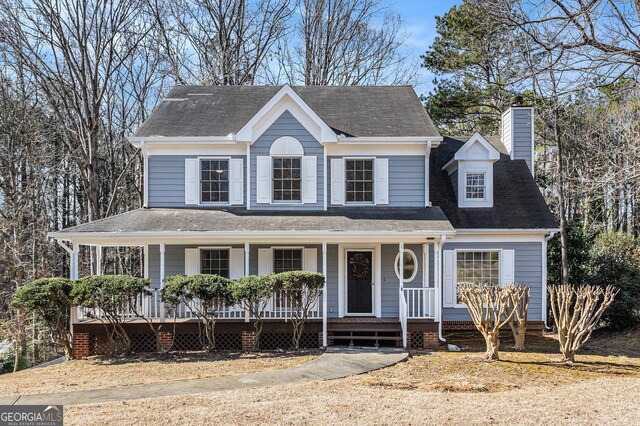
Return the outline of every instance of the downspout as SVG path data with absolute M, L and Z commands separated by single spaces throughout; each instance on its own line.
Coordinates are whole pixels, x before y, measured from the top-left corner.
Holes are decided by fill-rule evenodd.
M 550 234 L 544 237 L 542 245 L 542 263 L 543 267 L 542 270 L 543 278 L 542 276 L 543 286 L 542 302 L 543 309 L 542 313 L 544 324 L 546 330 L 551 330 L 551 328 L 548 324 L 548 318 L 547 311 L 548 313 L 547 298 L 547 282 L 548 278 L 547 259 L 548 259 L 547 248 L 548 241 L 555 236 L 555 232 L 551 232 Z
M 438 297 L 438 337 L 441 342 L 446 343 L 446 339 L 443 337 L 442 330 L 442 265 L 442 249 L 445 243 L 446 235 L 442 235 L 439 243 L 438 241 L 438 247 L 437 253 L 438 257 L 435 261 L 437 268 Z

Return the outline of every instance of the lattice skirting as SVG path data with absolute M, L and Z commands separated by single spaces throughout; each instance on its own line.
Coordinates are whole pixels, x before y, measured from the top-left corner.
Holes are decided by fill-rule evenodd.
M 204 348 L 203 344 L 206 340 L 203 334 L 201 337 L 199 333 L 177 333 L 174 339 L 172 350 L 179 351 L 188 351 L 203 350 Z M 215 337 L 216 349 L 221 350 L 242 350 L 242 341 L 241 332 L 230 332 L 228 333 L 215 333 Z
M 419 331 L 421 332 L 412 332 L 410 335 L 411 349 L 422 349 L 424 344 L 424 337 L 423 332 Z
M 268 350 L 279 349 L 291 349 L 292 345 L 292 332 L 262 332 L 260 338 L 260 349 Z M 318 333 L 314 332 L 304 332 L 301 337 L 300 342 L 300 348 L 319 348 Z

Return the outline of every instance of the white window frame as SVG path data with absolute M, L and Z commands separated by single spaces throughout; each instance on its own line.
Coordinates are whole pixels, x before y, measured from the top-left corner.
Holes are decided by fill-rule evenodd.
M 464 197 L 465 201 L 470 202 L 487 201 L 487 193 L 488 189 L 487 180 L 487 172 L 484 170 L 475 171 L 473 170 L 466 170 L 464 173 Z M 483 197 L 477 198 L 467 197 L 467 189 L 469 186 L 467 183 L 467 179 L 468 175 L 482 175 L 483 179 L 483 186 L 482 184 L 483 192 Z
M 344 205 L 353 206 L 369 206 L 376 205 L 376 194 L 375 190 L 376 182 L 376 176 L 375 172 L 376 164 L 376 157 L 352 157 L 343 157 L 344 165 Z M 351 160 L 370 160 L 372 163 L 372 201 L 361 202 L 347 201 L 347 161 Z
M 202 251 L 205 250 L 225 250 L 228 252 L 229 256 L 229 262 L 231 262 L 231 252 L 230 252 L 233 247 L 231 246 L 204 246 L 200 247 L 196 247 L 198 248 L 198 252 L 197 265 L 198 274 L 202 274 L 202 268 L 201 261 Z M 229 266 L 229 273 L 231 276 L 231 263 Z
M 491 252 L 498 252 L 498 272 L 499 276 L 498 278 L 500 287 L 504 286 L 502 273 L 503 263 L 503 248 L 471 249 L 473 248 L 467 249 L 454 249 L 453 269 L 454 283 L 454 295 L 455 297 L 454 308 L 462 308 L 467 309 L 466 305 L 458 303 L 457 288 L 458 282 L 457 265 L 457 261 L 458 253 L 462 253 Z
M 411 282 L 416 278 L 417 274 L 419 268 L 418 259 L 414 251 L 405 247 L 404 253 L 407 253 L 413 258 L 415 267 L 411 277 L 403 280 L 404 283 Z M 400 252 L 398 251 L 395 258 L 394 263 L 394 271 L 398 280 L 402 279 L 399 269 Z
M 304 271 L 304 251 L 305 247 L 303 246 L 272 246 L 271 249 L 272 253 L 271 258 L 272 256 L 271 263 L 271 269 L 272 273 L 275 273 L 275 251 L 278 250 L 299 250 L 301 253 L 301 267 L 300 271 Z
M 493 163 L 489 161 L 459 161 L 458 168 L 458 207 L 463 208 L 482 208 L 493 207 Z M 484 198 L 466 198 L 466 177 L 468 173 L 473 174 L 485 174 L 485 194 Z
M 303 182 L 303 159 L 304 155 L 301 156 L 296 154 L 294 155 L 286 155 L 269 155 L 270 159 L 270 169 L 271 173 L 270 186 L 270 204 L 273 205 L 297 205 L 295 206 L 303 205 L 303 196 L 302 192 Z M 274 178 L 273 169 L 274 171 L 273 160 L 276 159 L 300 159 L 300 200 L 298 201 L 285 200 L 281 201 L 274 200 Z
M 230 161 L 233 157 L 223 157 L 219 156 L 213 157 L 206 156 L 202 157 L 197 157 L 198 163 L 198 205 L 228 206 L 230 206 L 231 194 L 231 185 L 232 183 L 230 177 Z M 228 172 L 229 176 L 228 183 L 229 187 L 228 192 L 228 200 L 225 202 L 206 202 L 202 201 L 202 161 L 206 161 L 208 160 L 226 160 L 228 165 Z

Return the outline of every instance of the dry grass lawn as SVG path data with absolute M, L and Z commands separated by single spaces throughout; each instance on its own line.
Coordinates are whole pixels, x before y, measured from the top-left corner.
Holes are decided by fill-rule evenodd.
M 308 362 L 318 355 L 319 351 L 307 352 L 302 353 L 284 352 L 242 353 L 223 352 L 214 354 L 198 353 L 147 355 L 133 358 L 113 357 L 95 357 L 83 360 L 73 360 L 49 367 L 21 371 L 14 374 L 0 375 L 0 395 L 51 393 L 141 384 L 162 383 L 182 380 L 218 377 L 243 374 L 267 370 L 283 369 Z
M 520 353 L 508 350 L 508 341 L 503 343 L 502 362 L 481 362 L 482 341 L 460 336 L 451 336 L 449 340 L 465 348 L 461 353 L 437 352 L 419 352 L 406 362 L 364 375 L 333 381 L 280 386 L 252 391 L 233 391 L 177 397 L 170 397 L 71 407 L 64 407 L 67 424 L 215 424 L 428 424 L 432 423 L 477 424 L 640 424 L 640 352 L 638 347 L 638 331 L 630 334 L 595 338 L 577 358 L 577 364 L 570 366 L 560 363 L 557 343 L 552 337 L 528 339 L 529 352 Z

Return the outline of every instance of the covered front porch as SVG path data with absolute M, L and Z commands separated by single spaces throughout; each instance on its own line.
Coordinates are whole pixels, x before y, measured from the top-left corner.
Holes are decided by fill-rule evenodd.
M 95 267 L 92 273 L 101 274 L 102 254 L 107 247 L 138 247 L 141 252 L 142 275 L 151 281 L 151 295 L 138 298 L 136 311 L 154 322 L 194 322 L 189 306 L 181 306 L 170 312 L 163 305 L 160 294 L 166 278 L 173 275 L 216 274 L 235 279 L 248 275 L 263 275 L 291 270 L 313 271 L 324 274 L 325 282 L 319 301 L 309 311 L 309 321 L 321 322 L 322 346 L 329 346 L 333 323 L 337 331 L 373 332 L 377 329 L 399 328 L 403 346 L 407 346 L 410 324 L 441 322 L 441 254 L 443 243 L 454 232 L 439 210 L 425 209 L 416 210 L 390 209 L 385 212 L 367 213 L 360 210 L 351 215 L 326 212 L 277 216 L 267 213 L 230 212 L 177 209 L 143 209 L 51 234 L 70 254 L 70 277 L 79 278 L 79 254 L 82 246 L 90 246 Z M 267 322 L 286 322 L 292 317 L 291 304 L 286 294 L 274 294 L 264 314 Z M 250 323 L 253 318 L 240 304 L 228 307 L 217 313 L 221 323 Z M 80 310 L 74 313 L 74 324 L 96 322 L 100 315 L 98 310 Z M 370 321 L 364 329 L 360 325 L 362 320 Z M 132 313 L 130 320 L 135 323 L 136 317 Z

